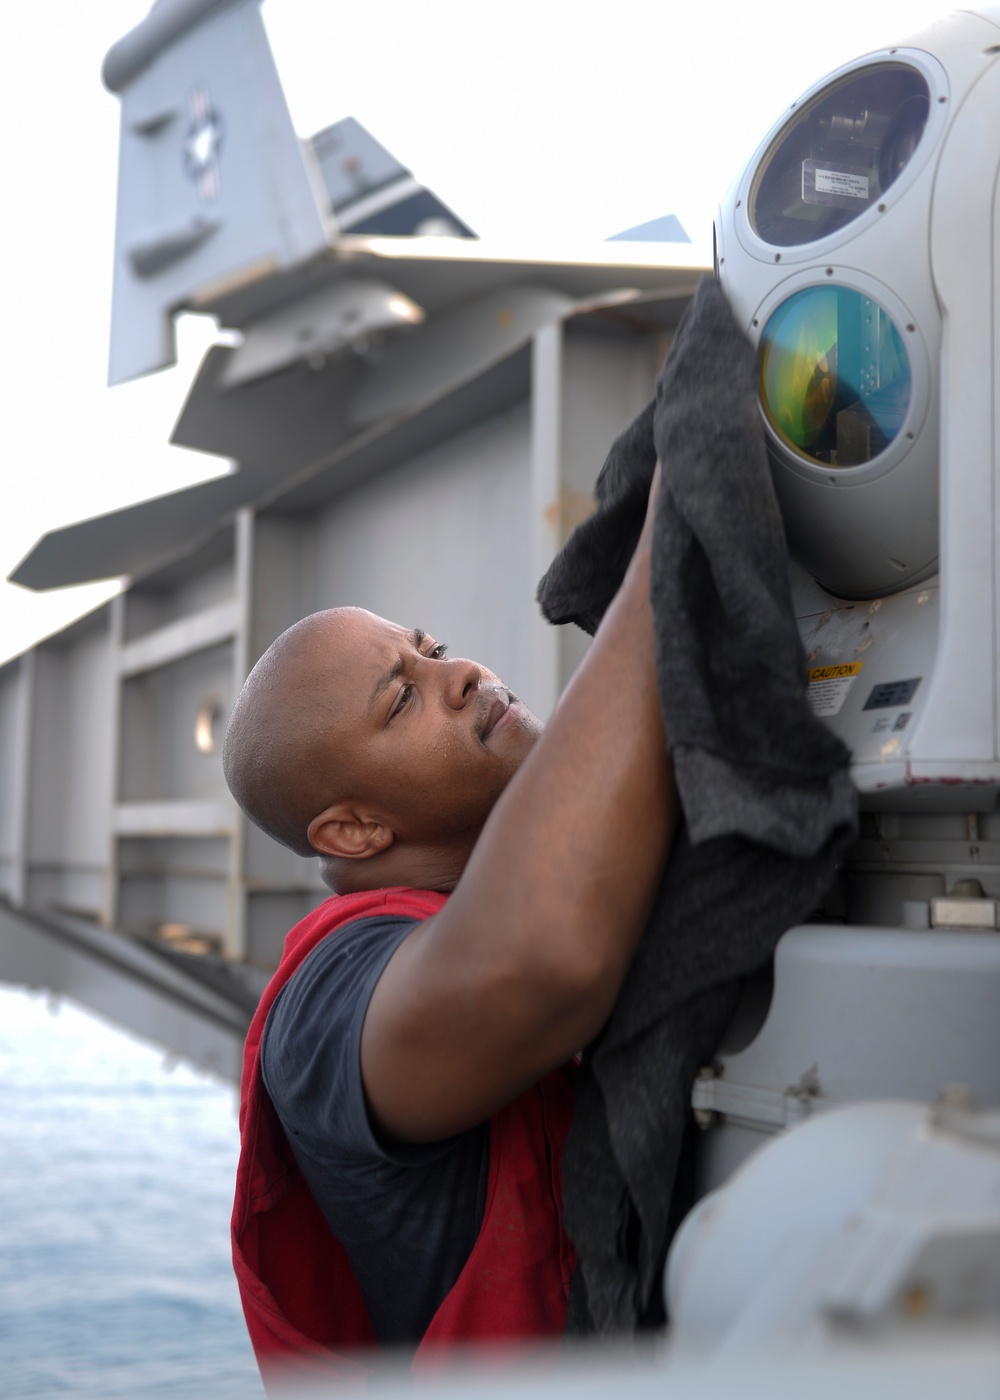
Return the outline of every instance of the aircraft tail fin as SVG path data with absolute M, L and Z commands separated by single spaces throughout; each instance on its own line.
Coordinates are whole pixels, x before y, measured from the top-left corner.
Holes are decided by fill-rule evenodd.
M 121 99 L 121 126 L 109 382 L 118 383 L 176 362 L 173 317 L 178 310 L 205 303 L 221 285 L 236 286 L 308 261 L 328 247 L 337 227 L 311 145 L 301 142 L 294 131 L 259 10 L 259 0 L 157 0 L 148 16 L 109 50 L 103 69 L 104 84 Z

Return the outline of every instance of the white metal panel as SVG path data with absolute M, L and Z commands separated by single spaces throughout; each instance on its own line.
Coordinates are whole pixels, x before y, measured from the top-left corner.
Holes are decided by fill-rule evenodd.
M 244 676 L 281 632 L 314 609 L 312 592 L 316 532 L 311 517 L 255 516 L 249 509 L 245 514 L 248 555 L 242 589 L 246 613 L 246 652 L 242 663 Z M 277 843 L 236 813 L 233 881 L 246 880 L 252 891 L 235 899 L 242 935 L 241 951 L 258 962 L 276 963 L 285 931 L 323 895 L 316 861 L 304 859 Z M 303 906 L 302 890 L 310 891 Z
M 247 663 L 250 668 L 282 631 L 316 608 L 314 589 L 316 538 L 313 518 L 288 517 L 266 514 L 255 516 L 253 526 L 253 554 L 251 576 L 249 580 L 249 643 Z
M 565 327 L 561 384 L 560 488 L 556 507 L 557 549 L 592 511 L 594 485 L 614 439 L 642 409 L 653 393 L 656 375 L 670 343 L 670 337 L 658 334 L 624 336 L 596 333 L 585 324 L 571 322 Z M 565 686 L 589 647 L 589 637 L 572 623 L 559 629 L 559 690 Z
M 227 909 L 225 880 L 168 874 L 158 875 L 131 875 L 122 877 L 118 904 L 118 924 L 125 931 L 146 936 L 162 934 L 165 926 L 175 925 L 195 936 L 208 937 L 220 950 L 224 943 Z
M 701 1191 L 720 1184 L 765 1132 L 831 1105 L 883 1098 L 929 1101 L 950 1084 L 966 1084 L 983 1105 L 1000 1105 L 1000 1070 L 997 1058 L 996 1004 L 1000 995 L 1000 937 L 996 933 L 831 925 L 804 925 L 786 932 L 775 953 L 773 996 L 769 1005 L 759 1005 L 759 989 L 753 989 L 761 1029 L 743 1048 L 727 1054 L 723 1043 L 715 1069 L 704 1072 L 695 1088 L 695 1108 L 721 1119 L 700 1143 L 699 1175 Z
M 195 745 L 195 726 L 201 706 L 214 702 L 218 706 L 220 729 L 231 709 L 233 681 L 232 642 L 225 642 L 124 680 L 122 694 L 121 764 L 118 796 L 123 802 L 153 802 L 204 799 L 228 805 L 228 796 L 222 772 L 220 749 L 201 753 Z
M 34 653 L 29 653 L 5 666 L 0 672 L 0 891 L 16 902 L 23 900 L 27 786 L 28 780 L 28 727 L 30 720 L 30 689 L 34 666 Z
M 22 661 L 22 709 L 17 752 L 30 763 L 23 782 L 14 776 L 23 796 L 14 798 L 26 824 L 23 885 L 16 898 L 30 903 L 58 905 L 99 915 L 103 907 L 109 870 L 109 828 L 114 720 L 113 685 L 107 608 L 68 629 L 62 640 L 47 641 Z
M 251 967 L 273 969 L 279 960 L 286 933 L 298 922 L 321 903 L 330 893 L 325 890 L 306 891 L 287 889 L 250 889 L 247 897 L 245 958 Z
M 34 678 L 32 702 L 26 856 L 29 862 L 58 860 L 63 855 L 66 825 L 63 784 L 68 758 L 66 727 L 66 652 L 60 648 L 40 646 L 32 655 Z
M 214 836 L 228 834 L 231 820 L 230 802 L 224 799 L 209 799 L 123 802 L 114 807 L 113 824 L 115 832 L 123 836 Z
M 943 310 L 941 369 L 941 628 L 936 670 L 931 677 L 923 715 L 908 747 L 914 769 L 925 761 L 988 760 L 996 758 L 996 562 L 995 475 L 997 463 L 995 409 L 989 411 L 996 378 L 988 349 L 992 345 L 997 312 L 992 276 L 995 240 L 994 205 L 998 160 L 994 131 L 1000 103 L 1000 65 L 993 63 L 965 97 L 945 141 L 936 186 L 929 234 L 935 285 Z M 961 55 L 968 61 L 972 54 L 969 44 Z M 966 24 L 986 24 L 966 15 Z
M 148 633 L 123 646 L 119 654 L 118 665 L 121 675 L 132 675 L 164 665 L 196 651 L 233 638 L 236 633 L 240 610 L 233 599 L 203 609 Z
M 494 670 L 531 705 L 535 702 L 529 638 L 534 609 L 529 526 L 529 426 L 527 408 L 516 408 L 337 498 L 317 520 L 312 608 L 358 605 L 409 626 L 420 626 L 449 644 L 453 655 L 474 657 Z
M 75 642 L 65 655 L 65 724 L 67 759 L 61 783 L 67 816 L 64 852 L 69 860 L 104 862 L 106 858 L 105 833 L 112 797 L 113 683 L 111 672 L 111 643 L 105 618 L 100 626 Z
M 278 891 L 314 891 L 321 896 L 325 888 L 320 879 L 317 860 L 299 856 L 281 845 L 251 823 L 247 823 L 244 835 L 244 871 L 246 879 L 252 889 Z
M 557 323 L 543 328 L 535 335 L 532 348 L 530 513 L 531 572 L 536 581 L 544 575 L 561 544 L 558 505 L 561 486 L 563 429 L 562 416 L 562 392 L 564 325 Z M 537 608 L 532 616 L 530 633 L 534 708 L 540 717 L 547 720 L 555 706 L 561 690 L 560 641 L 558 632 L 550 626 Z
M 351 419 L 360 428 L 415 411 L 418 407 L 453 392 L 458 385 L 474 379 L 530 341 L 536 331 L 563 318 L 572 309 L 570 299 L 550 289 L 535 287 L 508 287 L 440 317 L 414 335 L 402 337 L 391 343 L 373 364 L 353 397 Z
M 236 591 L 234 572 L 234 529 L 228 525 L 215 531 L 202 547 L 192 552 L 189 544 L 183 557 L 127 591 L 125 598 L 125 645 L 131 647 L 148 634 L 184 621 L 201 612 L 215 609 L 233 601 Z

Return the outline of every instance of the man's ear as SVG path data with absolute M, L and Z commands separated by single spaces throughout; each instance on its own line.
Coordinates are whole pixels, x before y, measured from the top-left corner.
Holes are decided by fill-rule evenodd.
M 307 838 L 317 854 L 350 860 L 364 860 L 380 854 L 391 846 L 395 837 L 392 831 L 374 820 L 359 813 L 351 804 L 342 802 L 330 806 L 313 818 L 307 829 Z

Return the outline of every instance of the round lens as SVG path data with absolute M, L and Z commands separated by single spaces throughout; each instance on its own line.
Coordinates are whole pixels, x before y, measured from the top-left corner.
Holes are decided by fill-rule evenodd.
M 852 289 L 827 284 L 793 294 L 769 318 L 760 343 L 760 396 L 768 424 L 777 436 L 801 458 L 827 467 L 842 468 L 862 465 L 883 452 L 900 431 L 911 401 L 912 379 L 908 356 L 895 323 L 877 302 Z
M 928 83 L 918 71 L 902 63 L 883 63 L 866 67 L 824 89 L 808 106 L 798 112 L 765 157 L 755 177 L 750 196 L 750 222 L 760 238 L 772 245 L 786 247 L 801 246 L 832 235 L 877 204 L 913 158 L 923 135 L 931 107 Z

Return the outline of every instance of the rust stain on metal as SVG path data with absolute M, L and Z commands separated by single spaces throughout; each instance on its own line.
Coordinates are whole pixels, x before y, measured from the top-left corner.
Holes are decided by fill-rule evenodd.
M 564 488 L 557 499 L 545 508 L 544 517 L 547 527 L 556 532 L 560 544 L 564 543 L 575 528 L 595 512 L 596 507 L 594 500 L 589 494 L 570 488 Z
M 930 1310 L 932 1298 L 930 1289 L 922 1284 L 912 1284 L 906 1289 L 901 1298 L 902 1310 L 907 1316 L 916 1318 L 925 1316 Z
M 955 775 L 937 776 L 916 776 L 912 770 L 911 761 L 907 759 L 905 769 L 904 781 L 907 785 L 946 786 L 995 786 L 995 780 L 988 777 L 963 777 Z

